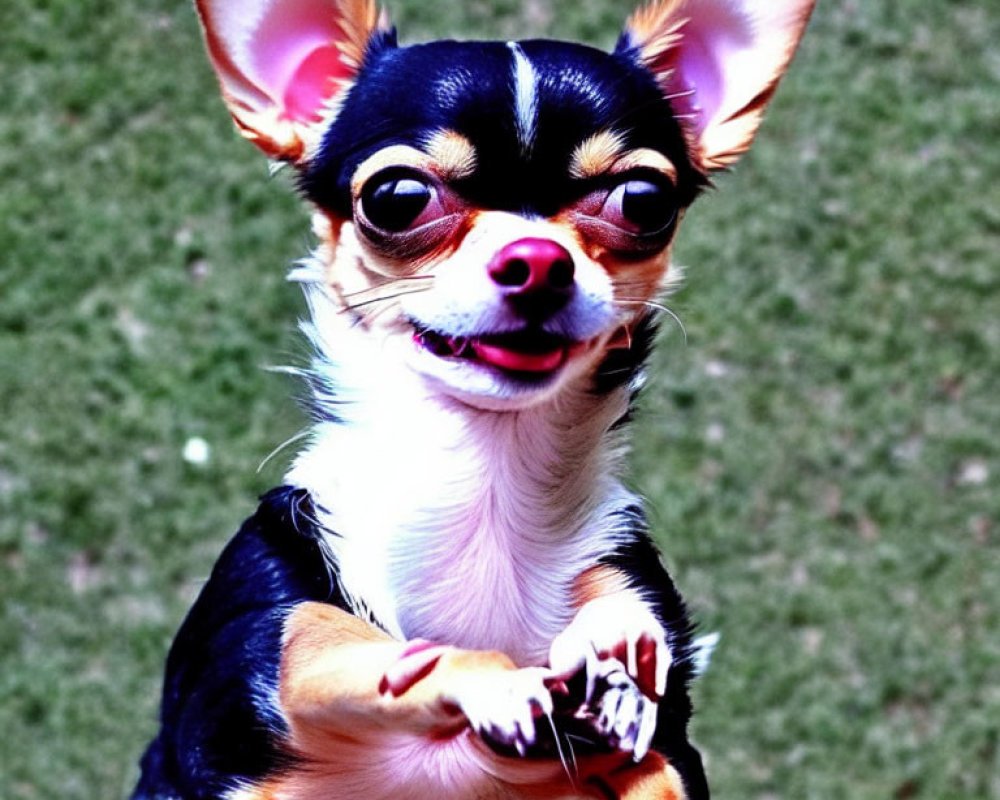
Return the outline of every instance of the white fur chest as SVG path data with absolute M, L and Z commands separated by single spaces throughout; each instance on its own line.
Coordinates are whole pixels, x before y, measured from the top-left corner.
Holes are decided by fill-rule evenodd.
M 288 480 L 312 491 L 343 589 L 360 615 L 368 615 L 400 639 L 424 638 L 472 648 L 500 649 L 522 664 L 544 662 L 551 640 L 568 624 L 574 611 L 571 594 L 575 578 L 613 548 L 618 534 L 609 516 L 634 499 L 610 476 L 609 461 L 616 458 L 604 448 L 574 445 L 575 437 L 601 437 L 607 428 L 604 419 L 582 420 L 571 437 L 565 430 L 553 430 L 545 413 L 481 413 L 428 392 L 417 377 L 392 370 L 392 385 L 381 386 L 374 369 L 365 390 L 344 408 L 344 421 L 319 425 L 313 444 L 299 457 Z

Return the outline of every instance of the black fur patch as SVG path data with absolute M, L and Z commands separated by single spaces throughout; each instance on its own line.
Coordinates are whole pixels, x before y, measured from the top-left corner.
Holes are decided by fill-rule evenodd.
M 152 799 L 217 800 L 238 781 L 252 781 L 287 767 L 291 763 L 281 746 L 286 727 L 275 702 L 284 621 L 296 604 L 312 599 L 348 608 L 324 557 L 310 497 L 306 491 L 285 486 L 267 492 L 254 516 L 247 520 L 223 552 L 174 641 L 167 662 L 161 710 L 160 733 L 147 750 L 142 762 L 142 776 L 133 796 L 134 800 Z
M 665 627 L 673 659 L 668 675 L 666 692 L 659 705 L 656 733 L 652 743 L 653 748 L 666 756 L 680 774 L 688 794 L 688 800 L 709 800 L 709 790 L 700 754 L 688 740 L 687 727 L 692 713 L 689 686 L 694 677 L 693 650 L 693 628 L 685 604 L 663 564 L 659 553 L 649 536 L 645 514 L 639 506 L 631 506 L 620 513 L 626 526 L 633 535 L 612 553 L 601 559 L 601 563 L 614 567 L 629 575 L 633 586 L 639 589 Z

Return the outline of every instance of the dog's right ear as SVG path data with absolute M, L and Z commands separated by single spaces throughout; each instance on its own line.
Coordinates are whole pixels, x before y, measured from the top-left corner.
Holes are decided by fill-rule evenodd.
M 649 70 L 670 102 L 687 135 L 694 160 L 706 171 L 728 167 L 750 146 L 767 105 L 790 62 L 817 0 L 649 0 L 648 4 L 634 13 L 628 22 L 616 51 L 637 61 Z
M 210 57 L 220 82 L 222 95 L 240 132 L 270 157 L 302 165 L 308 160 L 336 111 L 338 100 L 352 83 L 367 56 L 373 49 L 395 45 L 394 33 L 384 13 L 379 12 L 373 0 L 196 0 Z

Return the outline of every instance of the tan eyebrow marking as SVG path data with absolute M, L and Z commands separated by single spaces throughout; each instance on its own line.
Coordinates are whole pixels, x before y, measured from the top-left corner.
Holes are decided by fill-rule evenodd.
M 359 165 L 351 179 L 351 189 L 354 196 L 358 195 L 367 180 L 382 170 L 391 167 L 410 167 L 417 170 L 424 171 L 428 170 L 431 165 L 430 157 L 419 150 L 405 145 L 392 145 L 374 153 Z
M 467 138 L 453 130 L 440 130 L 429 137 L 424 145 L 427 152 L 407 145 L 392 145 L 375 152 L 359 165 L 351 179 L 351 190 L 355 196 L 360 192 L 365 182 L 382 170 L 392 167 L 410 168 L 437 176 L 446 181 L 467 177 L 473 173 L 477 163 L 476 149 Z
M 569 170 L 570 174 L 573 178 L 583 179 L 595 177 L 607 173 L 621 154 L 624 147 L 624 135 L 614 131 L 606 130 L 598 133 L 581 142 L 575 149 L 571 158 Z
M 440 177 L 446 180 L 453 180 L 469 177 L 475 170 L 477 163 L 477 154 L 474 145 L 463 135 L 453 130 L 447 129 L 441 129 L 430 136 L 425 145 L 427 153 L 433 161 L 432 168 Z
M 675 166 L 666 156 L 659 152 L 648 148 L 640 148 L 627 153 L 619 158 L 609 171 L 614 174 L 619 173 L 633 169 L 642 168 L 653 170 L 665 174 L 672 182 L 676 184 L 678 174 Z
M 572 178 L 583 179 L 597 177 L 608 174 L 616 174 L 633 169 L 644 168 L 665 174 L 672 182 L 676 182 L 677 170 L 673 163 L 663 154 L 650 148 L 640 148 L 626 152 L 624 134 L 609 130 L 597 133 L 579 144 L 571 157 L 569 171 Z

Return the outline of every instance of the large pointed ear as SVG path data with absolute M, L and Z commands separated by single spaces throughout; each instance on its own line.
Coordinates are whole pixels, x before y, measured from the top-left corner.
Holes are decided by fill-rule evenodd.
M 377 10 L 374 0 L 196 0 L 210 57 L 220 82 L 222 95 L 241 133 L 271 157 L 300 164 L 308 159 L 335 111 L 337 98 L 349 87 L 371 47 L 392 44 L 394 37 L 386 16 Z
M 655 0 L 630 17 L 617 50 L 631 54 L 653 73 L 688 135 L 695 160 L 707 171 L 732 164 L 750 145 L 766 107 L 794 53 L 816 0 Z

